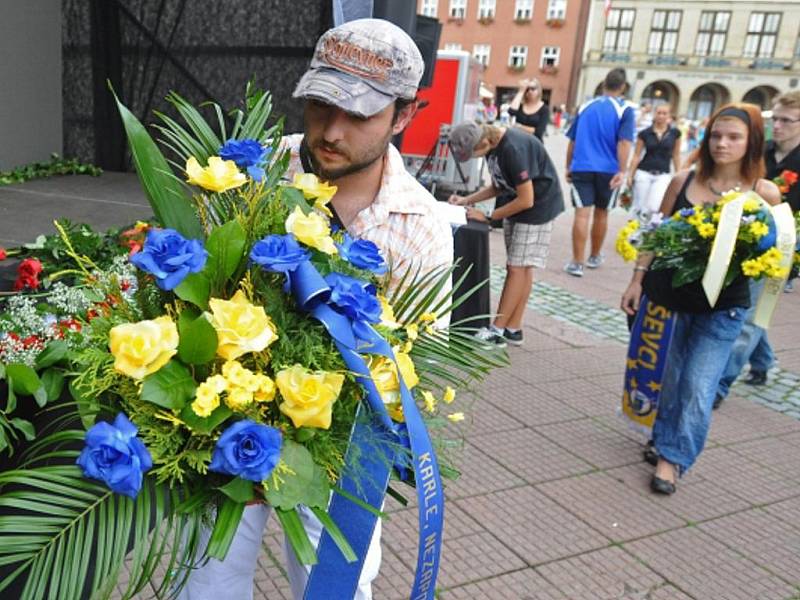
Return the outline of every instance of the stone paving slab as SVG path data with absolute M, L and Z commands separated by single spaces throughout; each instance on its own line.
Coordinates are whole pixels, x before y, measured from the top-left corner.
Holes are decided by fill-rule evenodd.
M 594 470 L 592 465 L 576 456 L 537 432 L 527 428 L 505 432 L 504 436 L 487 435 L 471 438 L 471 442 L 483 452 L 529 483 L 537 483 L 566 477 Z
M 526 600 L 579 600 L 575 598 L 569 598 L 534 569 L 524 569 L 499 576 L 493 579 L 483 581 L 442 591 L 440 595 L 441 600 L 499 600 L 503 599 Z
M 699 600 L 787 600 L 796 592 L 796 587 L 751 561 L 695 527 L 687 527 L 624 544 L 623 548 L 690 596 Z
M 698 528 L 732 549 L 793 585 L 800 586 L 800 530 L 763 510 L 753 509 L 740 514 L 733 515 L 702 524 Z
M 502 542 L 532 566 L 556 560 L 609 545 L 609 539 L 538 489 L 530 485 L 493 493 L 459 500 L 456 504 L 475 517 Z
M 611 540 L 618 542 L 647 536 L 686 525 L 686 521 L 662 509 L 658 499 L 651 495 L 644 489 L 634 491 L 606 473 L 593 473 L 536 486 L 539 490 Z
M 610 547 L 537 567 L 537 571 L 562 591 L 569 598 L 589 598 L 608 599 L 645 597 L 665 584 L 664 579 L 619 547 Z

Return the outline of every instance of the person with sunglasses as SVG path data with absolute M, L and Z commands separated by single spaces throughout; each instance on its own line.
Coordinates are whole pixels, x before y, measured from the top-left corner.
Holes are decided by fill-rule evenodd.
M 542 142 L 547 126 L 550 121 L 550 109 L 542 99 L 542 91 L 541 84 L 535 79 L 531 80 L 521 80 L 521 85 L 509 106 L 509 115 L 515 117 L 515 127 L 534 135 Z

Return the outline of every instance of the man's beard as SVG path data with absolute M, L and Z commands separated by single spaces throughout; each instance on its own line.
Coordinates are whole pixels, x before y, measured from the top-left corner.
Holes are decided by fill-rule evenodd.
M 312 164 L 315 174 L 321 179 L 328 181 L 333 181 L 338 179 L 364 170 L 372 165 L 384 156 L 391 139 L 391 129 L 383 140 L 371 145 L 352 159 L 350 153 L 344 152 L 335 146 L 328 145 L 323 142 L 314 143 L 313 146 L 308 146 Z M 319 147 L 323 147 L 334 152 L 339 152 L 341 156 L 351 159 L 350 164 L 334 169 L 327 169 L 316 159 L 314 151 Z

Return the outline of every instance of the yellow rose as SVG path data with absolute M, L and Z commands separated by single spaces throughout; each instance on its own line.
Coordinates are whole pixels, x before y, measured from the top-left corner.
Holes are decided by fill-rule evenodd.
M 400 388 L 397 376 L 397 369 L 393 361 L 383 356 L 372 356 L 368 364 L 372 378 L 385 404 L 392 404 L 400 401 Z M 397 361 L 406 386 L 410 389 L 417 385 L 419 381 L 415 371 L 413 363 L 406 352 L 396 352 Z
M 433 394 L 429 390 L 425 390 L 421 392 L 425 406 L 426 410 L 430 413 L 434 413 L 436 409 L 436 400 Z
M 395 421 L 401 423 L 405 422 L 404 414 L 402 404 L 399 402 L 387 406 L 387 411 L 391 419 Z
M 419 328 L 417 324 L 410 324 L 406 326 L 406 333 L 409 341 L 413 342 L 417 340 L 418 336 Z
M 219 393 L 214 382 L 209 379 L 199 385 L 196 390 L 195 395 L 195 399 L 191 405 L 192 410 L 198 416 L 204 418 L 209 416 L 220 405 Z
M 260 373 L 256 374 L 257 387 L 254 393 L 254 399 L 258 402 L 265 402 L 270 401 L 275 397 L 276 389 L 274 381 L 269 377 Z
M 248 301 L 243 292 L 239 289 L 230 301 L 215 298 L 209 299 L 209 305 L 211 312 L 206 314 L 216 331 L 218 338 L 217 354 L 227 360 L 232 360 L 249 352 L 261 352 L 277 339 L 274 325 L 262 307 L 253 305 Z
M 405 352 L 396 352 L 396 359 L 402 376 L 407 388 L 410 389 L 414 387 L 419 383 L 419 379 L 416 373 L 414 365 L 409 355 Z
M 315 248 L 327 254 L 331 255 L 337 253 L 337 249 L 330 234 L 330 229 L 328 224 L 324 217 L 316 213 L 312 212 L 306 216 L 298 205 L 287 219 L 285 224 L 287 232 L 291 233 L 300 241 L 308 246 Z
M 196 185 L 213 192 L 221 192 L 239 187 L 247 182 L 247 177 L 239 171 L 234 161 L 223 160 L 218 156 L 211 156 L 208 160 L 208 164 L 206 168 L 201 167 L 196 158 L 191 157 L 187 160 L 186 169 L 188 183 Z
M 110 330 L 109 339 L 110 350 L 115 359 L 114 367 L 118 371 L 128 376 L 139 380 L 157 371 L 163 366 L 176 354 L 179 338 L 177 328 L 173 321 L 166 315 L 153 320 L 146 320 L 135 323 L 128 323 L 116 326 Z
M 333 215 L 327 205 L 337 191 L 337 187 L 321 181 L 313 173 L 296 173 L 293 178 L 293 182 L 292 186 L 302 191 L 306 199 L 316 198 L 314 207 L 330 217 Z
M 381 315 L 381 322 L 380 324 L 390 329 L 396 329 L 402 326 L 397 321 L 392 307 L 384 295 L 379 295 L 378 298 L 380 302 L 382 310 Z
M 449 404 L 453 402 L 455 398 L 455 391 L 452 387 L 448 386 L 445 389 L 443 397 L 443 401 L 445 404 Z
M 276 384 L 284 401 L 279 407 L 282 413 L 286 414 L 292 421 L 295 427 L 305 426 L 326 429 L 330 428 L 332 413 L 332 406 L 339 394 L 345 377 L 341 374 L 326 372 L 313 372 L 297 364 L 279 371 L 276 376 Z

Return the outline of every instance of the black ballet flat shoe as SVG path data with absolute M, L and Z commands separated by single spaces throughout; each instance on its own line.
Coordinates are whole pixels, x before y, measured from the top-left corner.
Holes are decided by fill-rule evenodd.
M 656 466 L 658 462 L 659 456 L 658 451 L 654 447 L 652 440 L 647 443 L 647 444 L 643 452 L 644 461 L 652 466 Z
M 753 371 L 751 370 L 747 378 L 744 382 L 749 385 L 759 386 L 766 384 L 767 380 L 767 373 L 762 371 Z
M 721 405 L 725 399 L 725 397 L 721 395 L 717 394 L 714 401 L 712 406 L 712 410 L 717 410 Z
M 676 489 L 676 484 L 672 482 L 662 479 L 654 475 L 651 481 L 650 487 L 653 492 L 660 494 L 667 495 L 671 495 L 675 493 Z

